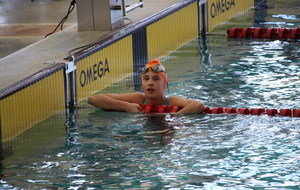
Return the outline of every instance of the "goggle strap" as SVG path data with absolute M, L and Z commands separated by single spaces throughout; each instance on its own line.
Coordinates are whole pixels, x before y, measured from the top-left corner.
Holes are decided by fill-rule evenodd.
M 169 94 L 169 86 L 167 81 L 167 90 Z

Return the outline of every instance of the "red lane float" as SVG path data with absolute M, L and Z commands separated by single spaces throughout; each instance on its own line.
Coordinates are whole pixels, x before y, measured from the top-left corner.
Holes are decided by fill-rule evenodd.
M 251 115 L 261 115 L 266 113 L 266 110 L 262 108 L 259 108 L 255 109 L 251 109 L 250 112 Z
M 282 109 L 279 111 L 276 109 L 270 109 L 256 108 L 252 109 L 244 108 L 234 109 L 236 108 L 231 108 L 213 107 L 215 108 L 206 107 L 204 111 L 205 114 L 233 114 L 254 115 L 263 115 L 265 114 L 271 116 L 277 116 L 296 117 L 300 117 L 300 109 Z M 143 112 L 147 114 L 152 113 L 175 113 L 182 109 L 181 108 L 177 106 L 163 106 L 165 105 L 158 106 L 154 106 L 149 104 L 145 105 L 146 104 L 140 104 L 140 107 L 145 111 Z
M 237 109 L 233 108 L 226 108 L 218 107 L 212 108 L 206 107 L 205 111 L 203 112 L 206 114 L 224 114 L 222 113 L 230 114 L 234 114 L 253 115 L 263 115 L 265 114 L 271 116 L 277 116 L 296 117 L 300 117 L 300 109 L 292 109 L 294 110 L 288 109 L 282 109 L 279 111 L 276 109 L 272 109 L 254 108 L 256 109 L 241 108 Z
M 300 28 L 289 29 L 285 28 L 254 28 L 250 27 L 252 28 L 231 28 L 227 30 L 228 39 L 229 38 L 247 38 L 266 39 L 282 39 L 280 40 L 289 39 L 300 39 Z
M 288 109 L 281 109 L 279 113 L 281 116 L 287 116 L 292 117 L 292 110 Z
M 217 107 L 212 109 L 212 114 L 220 114 L 224 113 L 224 109 L 220 107 Z
M 156 106 L 148 104 L 147 105 L 143 104 L 140 104 L 140 107 L 145 111 L 143 112 L 147 114 L 152 113 L 173 113 L 178 112 L 181 108 L 177 106 L 166 106 L 162 105 L 160 106 Z
M 237 110 L 234 108 L 225 108 L 225 113 L 230 113 L 228 114 L 233 113 L 237 113 Z
M 294 109 L 293 112 L 293 117 L 300 117 L 300 109 Z
M 238 111 L 240 114 L 249 115 L 250 114 L 250 110 L 247 108 L 239 108 Z
M 267 109 L 267 112 L 266 110 L 267 115 L 272 116 L 278 115 L 278 111 L 275 109 Z

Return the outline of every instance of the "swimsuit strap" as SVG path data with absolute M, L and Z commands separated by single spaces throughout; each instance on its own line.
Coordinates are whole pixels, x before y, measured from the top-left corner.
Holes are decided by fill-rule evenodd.
M 164 105 L 167 106 L 168 106 L 168 103 L 169 97 L 165 97 L 165 100 Z

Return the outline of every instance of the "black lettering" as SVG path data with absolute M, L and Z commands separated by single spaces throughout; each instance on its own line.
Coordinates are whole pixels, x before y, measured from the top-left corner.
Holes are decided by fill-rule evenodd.
M 95 63 L 93 66 L 93 81 L 97 80 L 97 67 L 96 69 L 97 65 Z
M 221 8 L 222 13 L 225 12 L 226 0 L 222 0 L 222 10 Z
M 212 3 L 210 13 L 211 11 L 211 16 L 213 19 L 216 15 L 216 7 L 214 3 Z
M 210 9 L 210 13 L 212 18 L 214 18 L 219 15 L 225 12 L 230 10 L 233 7 L 231 6 L 235 6 L 235 1 L 233 0 L 219 0 L 215 3 L 212 3 Z
M 220 14 L 221 10 L 221 3 L 222 2 L 218 1 L 216 7 L 216 14 L 217 12 L 216 16 L 218 16 Z
M 98 74 L 99 78 L 101 78 L 103 74 L 103 66 L 102 68 L 103 64 L 101 60 L 98 64 L 98 67 L 97 71 L 98 69 Z
M 106 72 L 110 73 L 109 64 L 106 57 L 104 64 L 101 60 L 98 64 L 94 64 L 90 67 L 85 70 L 82 70 L 79 77 L 80 81 L 81 88 L 82 87 L 83 87 L 94 81 L 95 81 L 100 78 L 104 76 Z
M 106 72 L 110 73 L 109 67 L 107 59 L 105 59 L 105 70 L 104 75 L 105 73 Z
M 86 73 L 82 70 L 80 74 L 80 83 L 81 87 L 84 87 L 86 82 Z
M 92 70 L 91 66 L 88 70 L 87 68 L 87 76 L 86 85 L 89 84 L 89 81 L 90 83 L 93 77 L 92 76 Z
M 230 10 L 231 4 L 230 0 L 226 1 L 228 0 L 225 0 L 225 7 L 228 12 L 229 8 Z

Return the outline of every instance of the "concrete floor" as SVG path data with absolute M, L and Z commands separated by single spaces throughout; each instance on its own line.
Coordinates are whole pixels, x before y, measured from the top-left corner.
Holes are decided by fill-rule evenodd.
M 66 14 L 70 4 L 71 0 L 1 0 L 0 3 L 0 91 L 5 88 L 35 73 L 56 62 L 62 62 L 64 58 L 68 56 L 68 52 L 73 49 L 91 43 L 112 31 L 90 31 L 78 32 L 77 21 L 76 8 L 71 13 L 64 25 L 64 30 L 60 31 L 60 29 L 54 34 L 46 38 L 44 38 L 48 33 L 52 32 L 57 25 Z M 130 25 L 134 24 L 147 17 L 176 3 L 181 0 L 161 0 L 157 1 L 151 0 L 144 0 L 144 7 L 136 9 L 128 13 L 126 17 L 131 21 Z M 126 20 L 127 24 L 130 21 Z
M 58 0 L 54 1 L 50 0 L 36 0 L 32 1 L 28 0 L 1 0 L 0 5 L 0 59 L 19 50 L 27 46 L 44 38 L 44 36 L 53 30 L 59 22 L 65 15 L 68 9 L 69 5 L 69 0 Z M 71 14 L 66 22 L 65 27 L 69 26 L 77 21 L 76 16 L 76 11 Z

